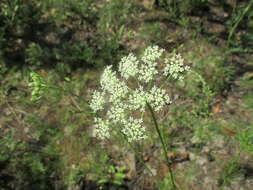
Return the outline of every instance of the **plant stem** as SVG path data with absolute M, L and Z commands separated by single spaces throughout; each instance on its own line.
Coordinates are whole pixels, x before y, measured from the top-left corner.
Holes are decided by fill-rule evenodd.
M 168 166 L 171 180 L 173 186 L 173 190 L 176 190 L 177 189 L 177 185 L 176 187 L 174 176 L 171 165 L 171 161 L 169 160 L 168 155 L 167 149 L 162 136 L 161 132 L 159 128 L 158 123 L 153 110 L 150 104 L 147 101 L 147 105 L 152 117 L 155 127 L 156 131 L 158 134 L 160 140 L 162 144 L 164 156 Z

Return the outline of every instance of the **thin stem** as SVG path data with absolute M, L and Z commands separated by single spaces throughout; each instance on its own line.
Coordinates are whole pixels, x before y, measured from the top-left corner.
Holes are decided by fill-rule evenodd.
M 152 117 L 152 119 L 153 119 L 156 131 L 158 134 L 160 140 L 162 144 L 164 156 L 168 166 L 171 180 L 174 190 L 178 189 L 177 188 L 177 185 L 176 187 L 174 176 L 171 165 L 171 161 L 169 159 L 167 149 L 164 141 L 160 130 L 158 124 L 158 123 L 153 110 L 150 104 L 147 101 L 147 105 Z
M 63 92 L 71 94 L 71 95 L 81 99 L 82 100 L 80 96 L 76 94 L 71 91 L 69 91 L 63 88 L 52 85 L 49 85 L 49 83 L 46 87 L 53 89 L 59 90 Z
M 163 88 L 171 78 L 171 75 L 168 75 L 165 79 L 161 85 L 161 88 Z
M 48 85 L 45 87 L 49 88 L 54 89 L 61 91 L 65 93 L 68 93 L 73 96 L 77 98 L 79 99 L 77 100 L 80 100 L 86 104 L 87 106 L 88 104 L 88 102 L 81 97 L 81 96 L 76 94 L 71 91 L 69 91 L 63 88 L 54 86 L 55 85 Z

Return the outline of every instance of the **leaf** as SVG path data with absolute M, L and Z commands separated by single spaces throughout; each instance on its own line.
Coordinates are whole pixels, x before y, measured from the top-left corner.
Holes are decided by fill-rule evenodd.
M 108 179 L 101 179 L 97 182 L 100 184 L 103 184 L 108 183 Z
M 233 136 L 237 134 L 238 133 L 234 130 L 226 128 L 223 129 L 224 134 L 228 135 L 229 136 Z
M 213 108 L 213 113 L 221 113 L 222 109 L 221 108 L 221 104 L 217 103 L 219 104 L 216 104 Z
M 123 183 L 119 180 L 115 180 L 117 179 L 113 180 L 113 183 L 117 185 L 121 185 Z
M 69 77 L 65 77 L 64 79 L 65 81 L 70 82 L 70 78 Z
M 219 153 L 218 155 L 219 159 L 227 159 L 231 158 L 231 155 L 226 153 Z
M 110 167 L 109 165 L 108 171 L 111 173 L 115 173 L 116 171 L 115 167 L 111 165 Z
M 117 173 L 116 172 L 115 177 L 122 179 L 126 178 L 125 177 L 125 174 L 121 173 Z
M 119 38 L 121 38 L 124 32 L 125 28 L 125 27 L 126 26 L 122 25 L 119 30 L 117 36 Z

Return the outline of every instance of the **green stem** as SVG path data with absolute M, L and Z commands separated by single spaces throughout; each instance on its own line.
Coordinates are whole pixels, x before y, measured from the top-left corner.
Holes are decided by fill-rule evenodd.
M 71 94 L 71 95 L 81 99 L 82 98 L 78 95 L 74 93 L 63 88 L 52 85 L 48 85 L 50 84 L 46 85 L 46 87 L 53 89 L 59 90 L 65 93 L 67 93 Z
M 163 88 L 168 82 L 171 78 L 171 75 L 170 75 L 166 76 L 166 77 L 162 84 L 161 83 L 161 88 Z
M 83 100 L 84 99 L 80 96 L 72 92 L 60 87 L 57 87 L 52 85 L 48 85 L 45 87 L 49 88 L 54 89 L 61 91 L 65 93 L 68 93 L 73 96 L 84 102 L 86 105 L 89 105 L 87 101 Z
M 164 155 L 166 161 L 168 166 L 171 180 L 173 187 L 174 190 L 178 189 L 177 188 L 177 185 L 176 187 L 174 176 L 171 165 L 171 161 L 169 159 L 167 149 L 163 138 L 161 132 L 159 128 L 158 123 L 153 110 L 150 104 L 147 101 L 147 105 L 152 117 L 155 127 L 156 131 L 158 134 L 160 141 L 161 141 Z
M 82 97 L 74 93 L 63 88 L 57 87 L 53 85 L 48 85 L 45 87 L 61 91 L 64 93 L 68 93 L 73 96 L 84 102 L 86 105 L 87 106 L 89 105 L 87 101 L 83 100 L 83 98 L 80 98 Z M 72 105 L 78 109 L 80 113 L 81 112 L 83 113 L 96 114 L 93 112 L 89 112 L 80 108 L 76 101 L 72 98 L 71 99 Z

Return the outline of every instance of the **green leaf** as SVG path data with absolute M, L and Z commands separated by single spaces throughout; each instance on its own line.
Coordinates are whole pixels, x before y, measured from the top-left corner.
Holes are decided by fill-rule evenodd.
M 108 182 L 110 180 L 106 179 L 101 179 L 97 182 L 100 184 L 103 184 Z
M 70 82 L 71 81 L 69 77 L 65 77 L 64 80 L 68 82 Z
M 123 179 L 125 178 L 125 174 L 121 173 L 117 173 L 114 175 L 118 178 Z
M 122 184 L 122 181 L 118 180 L 114 179 L 116 180 L 113 180 L 113 184 L 120 185 Z

